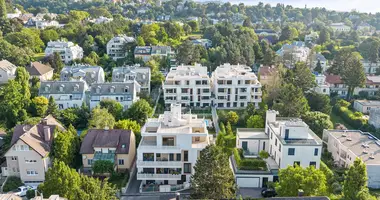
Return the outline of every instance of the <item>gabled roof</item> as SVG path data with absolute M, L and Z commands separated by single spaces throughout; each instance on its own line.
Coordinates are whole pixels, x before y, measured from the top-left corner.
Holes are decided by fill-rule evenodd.
M 22 200 L 22 198 L 16 195 L 12 194 L 0 194 L 0 200 Z
M 43 157 L 47 156 L 50 151 L 52 142 L 54 137 L 54 132 L 56 128 L 61 130 L 65 130 L 63 126 L 53 117 L 49 114 L 47 117 L 43 118 L 39 124 L 32 126 L 25 124 L 21 125 L 17 125 L 14 130 L 11 142 L 11 147 L 19 140 L 21 140 Z M 45 140 L 44 131 L 44 127 L 49 127 L 50 133 L 50 140 Z
M 53 67 L 52 69 L 50 66 L 42 64 L 43 63 L 37 62 L 32 62 L 30 67 L 28 67 L 26 68 L 30 75 L 33 76 L 38 76 L 43 75 L 51 71 L 53 71 Z
M 127 95 L 131 95 L 132 98 L 135 92 L 139 92 L 140 87 L 141 87 L 139 83 L 135 80 L 130 80 L 126 82 L 115 82 L 97 83 L 92 85 L 90 90 L 91 96 L 108 95 L 120 94 Z M 113 89 L 113 91 L 110 90 Z
M 7 72 L 17 68 L 15 65 L 6 60 L 1 60 L 0 63 L 0 69 L 1 69 Z
M 80 150 L 80 154 L 93 154 L 94 152 L 94 148 L 98 147 L 99 148 L 105 147 L 112 148 L 116 148 L 116 153 L 119 154 L 128 154 L 129 152 L 129 148 L 131 140 L 131 134 L 133 134 L 132 130 L 116 129 L 105 130 L 103 129 L 89 129 L 83 141 Z

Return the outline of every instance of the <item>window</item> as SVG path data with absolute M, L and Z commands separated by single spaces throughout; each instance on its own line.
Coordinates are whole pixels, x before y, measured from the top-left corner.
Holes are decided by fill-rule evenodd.
M 175 154 L 171 153 L 169 155 L 169 161 L 174 161 L 174 155 Z
M 143 153 L 143 161 L 154 161 L 154 153 Z
M 300 161 L 294 161 L 294 168 L 296 166 L 300 166 Z
M 277 139 L 275 139 L 275 146 L 277 146 Z
M 181 155 L 182 154 L 178 153 L 176 155 L 176 161 L 181 161 Z
M 279 144 L 279 152 L 281 152 L 281 144 Z
M 184 151 L 184 161 L 188 161 L 188 151 Z
M 36 163 L 38 161 L 34 160 L 25 160 L 26 163 Z
M 288 155 L 295 155 L 295 148 L 289 148 L 288 151 Z
M 93 161 L 92 159 L 88 159 L 87 162 L 88 160 L 88 165 L 92 165 Z
M 191 163 L 184 163 L 184 173 L 191 173 Z
M 289 139 L 289 129 L 285 129 L 285 140 Z
M 271 135 L 271 139 L 273 139 L 273 132 L 270 133 Z M 268 131 L 269 133 L 269 128 L 268 127 Z
M 314 156 L 318 156 L 318 150 L 320 149 L 316 148 L 315 148 L 314 152 Z
M 163 146 L 175 146 L 174 141 L 174 137 L 167 137 L 162 139 L 163 141 L 162 142 Z
M 27 175 L 30 176 L 34 176 L 38 175 L 38 172 L 35 170 L 27 170 Z
M 17 157 L 15 156 L 13 156 L 11 157 L 12 161 L 16 161 L 17 159 Z
M 316 167 L 316 162 L 310 162 L 309 166 L 312 166 Z
M 225 89 L 224 91 L 224 88 L 218 88 L 218 92 L 223 93 L 224 93 Z
M 119 159 L 118 162 L 119 165 L 124 165 L 124 159 Z

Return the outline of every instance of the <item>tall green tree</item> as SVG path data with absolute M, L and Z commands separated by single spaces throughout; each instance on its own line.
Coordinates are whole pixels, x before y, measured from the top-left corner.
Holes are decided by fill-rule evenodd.
M 313 111 L 319 111 L 321 112 L 329 115 L 331 113 L 332 107 L 330 103 L 330 98 L 329 96 L 324 94 L 320 94 L 314 91 L 306 93 L 306 97 L 308 101 L 308 105 L 310 106 L 310 110 Z
M 57 131 L 56 136 L 56 137 L 53 142 L 52 151 L 52 156 L 55 161 L 61 161 L 68 165 L 72 167 L 76 167 L 76 158 L 79 154 L 80 144 L 79 138 L 78 138 L 76 129 L 71 125 L 70 125 L 67 130 L 63 131 Z
M 347 99 L 350 99 L 353 94 L 355 88 L 363 86 L 365 84 L 366 78 L 363 65 L 360 59 L 356 56 L 351 56 L 353 57 L 348 58 L 347 62 L 343 71 L 341 75 L 342 80 L 348 87 Z
M 253 115 L 249 117 L 247 121 L 247 128 L 264 128 L 265 126 L 265 122 L 262 116 L 260 115 Z
M 108 112 L 114 116 L 115 120 L 117 120 L 121 119 L 123 112 L 123 107 L 120 103 L 115 100 L 111 99 L 106 99 L 101 101 L 100 102 L 100 108 L 104 108 L 108 110 Z
M 316 86 L 315 77 L 311 72 L 310 68 L 303 62 L 297 62 L 293 70 L 293 77 L 292 81 L 293 85 L 297 87 L 297 88 L 301 88 L 304 93 L 308 91 L 312 88 Z
M 56 103 L 54 98 L 52 97 L 54 96 L 50 96 L 49 98 L 48 107 L 46 113 L 46 115 L 52 115 L 53 117 L 57 117 L 59 113 L 58 106 Z
M 24 67 L 18 67 L 16 70 L 16 74 L 15 81 L 19 83 L 21 87 L 21 91 L 20 91 L 23 96 L 23 99 L 25 107 L 27 107 L 29 104 L 31 95 L 30 91 L 29 82 L 30 75 L 29 74 Z
M 298 32 L 296 28 L 295 30 L 295 28 L 288 25 L 284 27 L 281 32 L 280 41 L 291 40 L 292 40 L 298 37 Z
M 278 96 L 272 108 L 278 111 L 279 111 L 280 115 L 286 117 L 299 117 L 306 113 L 310 109 L 307 101 L 303 94 L 302 89 L 298 88 L 291 84 L 284 84 L 280 89 L 279 95 Z M 293 106 L 288 106 L 291 105 Z
M 320 60 L 318 60 L 316 67 L 315 66 L 314 71 L 319 73 L 320 75 L 323 71 L 323 70 Z
M 323 172 L 317 169 L 312 166 L 304 169 L 299 166 L 288 166 L 288 167 L 279 171 L 279 181 L 276 185 L 276 191 L 279 195 L 277 196 L 286 197 L 298 196 L 298 190 L 301 189 L 304 191 L 304 196 L 317 196 L 324 195 L 326 191 L 326 178 Z
M 330 41 L 330 32 L 326 29 L 328 28 L 322 28 L 322 30 L 321 30 L 319 35 L 319 39 L 318 43 L 321 44 L 323 44 Z
M 345 198 L 346 199 L 351 200 L 355 200 L 359 199 L 358 194 L 362 191 L 366 190 L 367 188 L 367 180 L 368 180 L 367 176 L 367 172 L 365 163 L 359 158 L 356 158 L 356 159 L 353 164 L 354 165 L 351 165 L 346 173 L 346 174 L 343 186 L 343 194 Z
M 115 123 L 115 119 L 113 115 L 110 113 L 109 113 L 107 109 L 103 108 L 94 108 L 91 113 L 91 117 L 89 121 L 89 126 L 90 128 L 105 129 L 107 126 L 110 130 L 111 129 L 113 128 Z
M 49 103 L 48 99 L 45 98 L 47 97 L 39 96 L 34 98 L 33 97 L 31 105 L 32 111 L 34 116 L 40 117 L 44 117 L 46 112 L 48 108 L 48 103 Z
M 7 10 L 5 0 L 0 0 L 0 18 L 2 19 L 6 19 L 7 17 Z
M 141 125 L 143 125 L 146 121 L 153 113 L 153 109 L 146 100 L 142 99 L 139 100 L 131 105 L 131 107 L 127 110 L 126 115 L 128 118 L 137 122 Z
M 195 173 L 191 176 L 191 181 L 193 189 L 191 196 L 192 199 L 230 199 L 235 198 L 236 186 L 235 179 L 229 165 L 228 155 L 222 151 L 219 147 L 213 145 L 209 145 L 204 149 L 200 152 L 200 156 L 197 161 L 194 167 Z
M 307 125 L 308 123 L 309 128 L 320 137 L 322 138 L 324 129 L 331 129 L 333 128 L 333 124 L 330 119 L 330 116 L 324 113 L 318 112 L 308 112 L 302 116 L 302 118 Z
M 139 124 L 135 121 L 130 120 L 128 119 L 124 119 L 126 120 L 121 120 L 116 122 L 114 127 L 115 129 L 119 129 L 132 130 L 135 135 L 136 139 L 136 148 L 140 142 L 141 138 L 141 134 L 140 132 L 141 128 L 140 124 Z

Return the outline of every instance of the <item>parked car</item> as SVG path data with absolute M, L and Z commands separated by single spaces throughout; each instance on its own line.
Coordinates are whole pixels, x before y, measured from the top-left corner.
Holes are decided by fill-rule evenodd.
M 266 188 L 261 191 L 261 195 L 264 197 L 275 197 L 277 194 L 275 190 L 276 189 L 270 188 Z
M 26 196 L 27 191 L 30 190 L 36 190 L 36 189 L 35 187 L 27 186 L 20 186 L 20 188 L 19 186 L 14 194 L 18 196 Z

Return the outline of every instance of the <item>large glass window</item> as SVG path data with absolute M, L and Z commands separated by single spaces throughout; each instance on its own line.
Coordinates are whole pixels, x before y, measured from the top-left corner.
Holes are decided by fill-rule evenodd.
M 143 161 L 154 161 L 154 153 L 143 153 Z
M 184 161 L 188 161 L 188 151 L 184 151 Z
M 184 163 L 184 173 L 191 173 L 191 163 Z
M 288 155 L 295 155 L 295 148 L 289 148 L 288 151 Z
M 164 139 L 163 137 L 163 143 L 162 141 L 163 146 L 174 146 L 174 137 L 165 137 Z

